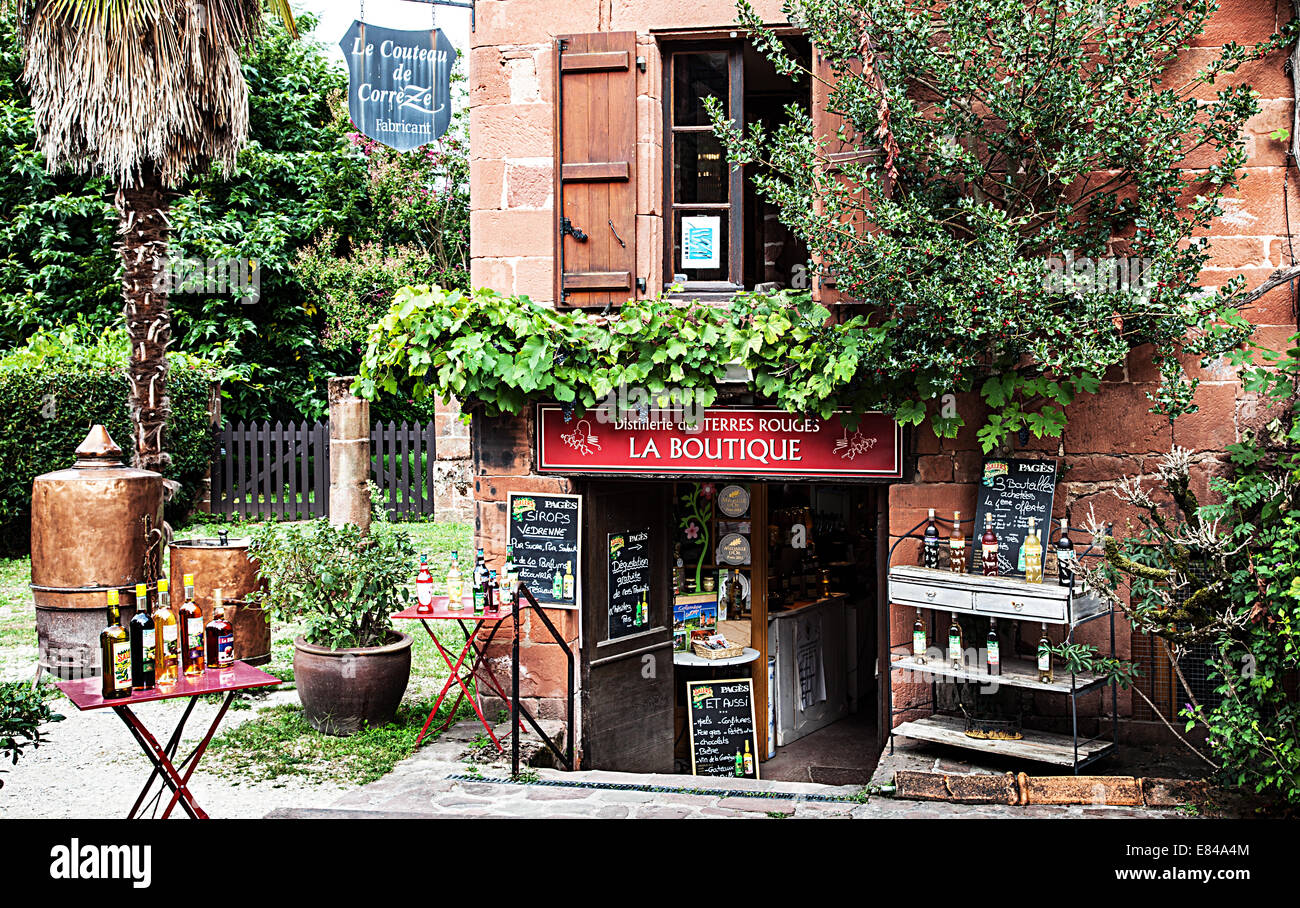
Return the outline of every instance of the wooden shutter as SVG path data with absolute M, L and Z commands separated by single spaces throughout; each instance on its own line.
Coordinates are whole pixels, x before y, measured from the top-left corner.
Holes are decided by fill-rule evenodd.
M 812 112 L 814 135 L 827 143 L 823 148 L 822 154 L 829 172 L 836 174 L 844 163 L 861 161 L 867 157 L 877 155 L 873 143 L 864 141 L 843 118 L 827 109 L 830 94 L 839 78 L 831 65 L 814 44 L 813 53 L 813 69 L 815 76 L 812 87 Z M 833 274 L 817 279 L 812 286 L 814 297 L 823 304 L 834 308 L 838 303 L 848 302 L 838 290 Z M 846 212 L 843 218 L 860 231 L 869 228 L 862 212 Z M 850 66 L 855 73 L 860 72 L 860 63 Z M 846 134 L 840 139 L 841 129 Z
M 636 258 L 636 141 L 637 135 L 636 32 L 618 32 L 562 36 L 557 39 L 556 210 L 557 303 L 570 306 L 619 305 L 634 295 Z M 567 222 L 582 238 L 564 229 Z

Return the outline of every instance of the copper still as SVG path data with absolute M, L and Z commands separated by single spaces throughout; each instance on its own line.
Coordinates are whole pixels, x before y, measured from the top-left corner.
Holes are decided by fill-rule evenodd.
M 145 559 L 162 538 L 163 478 L 160 473 L 124 466 L 121 451 L 102 425 L 95 425 L 75 452 L 76 460 L 71 467 L 42 475 L 33 480 L 31 519 L 31 586 L 35 603 L 40 669 L 67 680 L 100 673 L 98 635 L 107 624 L 106 590 L 121 590 L 121 618 L 124 625 L 136 611 L 134 587 L 138 582 L 152 585 L 155 578 L 145 577 Z
M 205 622 L 213 618 L 214 590 L 220 589 L 234 632 L 234 657 L 254 666 L 270 662 L 271 650 L 270 624 L 264 611 L 246 601 L 251 593 L 265 588 L 258 574 L 259 563 L 249 555 L 249 538 L 230 539 L 224 531 L 218 539 L 202 538 L 177 540 L 169 546 L 171 589 L 182 594 L 184 574 L 193 574 L 195 583 L 194 598 L 202 610 Z

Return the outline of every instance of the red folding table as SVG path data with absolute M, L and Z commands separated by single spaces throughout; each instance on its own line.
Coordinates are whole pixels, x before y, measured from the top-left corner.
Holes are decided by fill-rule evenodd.
M 188 787 L 188 782 L 238 690 L 279 685 L 282 680 L 237 660 L 231 668 L 206 670 L 202 676 L 180 678 L 174 685 L 135 692 L 125 698 L 105 699 L 102 694 L 102 679 L 98 676 L 69 681 L 57 682 L 57 686 L 80 711 L 110 708 L 122 719 L 154 767 L 149 778 L 128 815 L 128 819 L 135 818 L 156 778 L 161 774 L 164 785 L 172 790 L 172 796 L 161 818 L 166 820 L 178 803 L 192 819 L 209 819 L 208 814 L 198 805 Z M 186 696 L 189 702 L 166 747 L 162 747 L 131 709 L 134 705 Z M 198 696 L 225 692 L 226 698 L 199 745 L 177 766 L 172 761 Z
M 446 608 L 449 600 L 447 596 L 434 596 L 431 601 L 432 611 L 420 612 L 415 604 L 392 616 L 394 620 L 420 620 L 450 671 L 415 744 L 419 746 L 454 682 L 460 687 L 455 703 L 440 728 L 445 731 L 453 722 L 462 699 L 468 699 L 491 740 L 500 752 L 504 750 L 467 683 L 478 676 L 487 651 L 503 622 L 512 615 L 510 606 L 503 606 L 495 613 L 476 614 L 470 609 L 453 610 Z M 466 639 L 458 657 L 453 660 L 452 652 L 445 648 L 434 633 L 430 620 L 455 620 Z M 485 669 L 480 675 L 491 690 L 509 704 L 511 697 L 502 690 L 489 669 Z M 491 622 L 491 629 L 481 646 L 476 643 L 480 626 Z M 518 725 L 523 729 L 522 718 Z

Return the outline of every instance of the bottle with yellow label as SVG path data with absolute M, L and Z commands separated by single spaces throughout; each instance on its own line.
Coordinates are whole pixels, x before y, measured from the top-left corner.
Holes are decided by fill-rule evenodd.
M 128 625 L 131 659 L 132 689 L 138 691 L 148 690 L 154 686 L 157 649 L 156 636 L 152 613 L 149 608 L 147 588 L 145 584 L 136 584 L 136 612 L 130 620 Z
M 155 683 L 160 686 L 174 685 L 178 681 L 180 650 L 180 627 L 176 612 L 171 606 L 168 581 L 160 578 L 157 585 L 158 593 L 158 606 L 153 616 L 156 642 Z
M 102 694 L 105 699 L 116 699 L 131 696 L 131 667 L 129 638 L 126 629 L 121 626 L 119 590 L 109 589 L 107 593 L 107 603 L 110 624 L 100 633 L 102 676 Z

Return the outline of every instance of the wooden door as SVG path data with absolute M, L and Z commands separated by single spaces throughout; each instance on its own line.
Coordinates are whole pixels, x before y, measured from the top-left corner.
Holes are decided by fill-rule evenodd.
M 636 143 L 637 137 L 636 32 L 617 32 L 560 36 L 557 40 L 556 211 L 557 299 L 561 305 L 580 306 L 620 305 L 634 295 L 636 260 Z
M 583 644 L 581 654 L 582 700 L 581 736 L 584 767 L 616 771 L 669 773 L 673 771 L 673 663 L 672 656 L 671 569 L 668 555 L 670 482 L 592 483 L 585 498 L 585 541 L 590 557 L 585 559 L 582 616 Z M 627 534 L 649 529 L 648 555 L 650 562 L 649 620 L 644 629 L 611 639 L 608 606 L 608 542 L 610 534 Z

